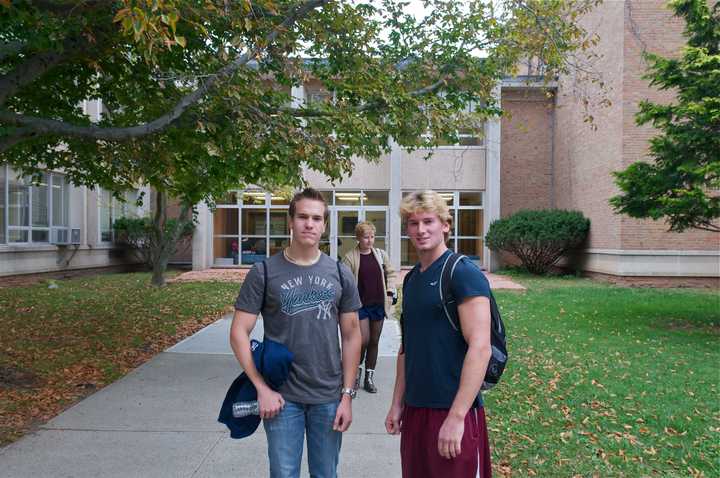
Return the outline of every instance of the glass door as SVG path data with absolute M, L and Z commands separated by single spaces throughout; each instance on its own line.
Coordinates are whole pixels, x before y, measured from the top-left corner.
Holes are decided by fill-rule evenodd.
M 336 259 L 341 260 L 347 252 L 356 247 L 357 243 L 355 235 L 355 228 L 358 223 L 364 221 L 368 221 L 374 224 L 376 228 L 376 232 L 375 247 L 387 250 L 387 208 L 377 207 L 360 208 L 336 207 L 331 210 L 331 214 L 329 232 L 329 242 L 330 256 Z M 326 236 L 322 236 L 324 241 Z M 321 241 L 321 250 L 323 245 Z
M 360 220 L 360 212 L 359 208 L 336 208 L 333 215 L 334 219 L 333 230 L 330 235 L 331 241 L 331 249 L 334 244 L 334 258 L 341 260 L 344 255 L 356 246 L 355 232 L 355 228 Z
M 376 229 L 374 247 L 387 251 L 387 208 L 375 208 L 371 209 L 369 208 L 364 211 L 364 219 L 362 220 L 372 223 Z

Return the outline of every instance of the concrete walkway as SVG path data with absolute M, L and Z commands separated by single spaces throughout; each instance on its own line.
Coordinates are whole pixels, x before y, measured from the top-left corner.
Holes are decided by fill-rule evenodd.
M 229 315 L 162 353 L 121 379 L 80 402 L 26 437 L 0 450 L 0 477 L 230 477 L 260 478 L 268 476 L 265 435 L 262 426 L 250 437 L 240 440 L 231 440 L 225 427 L 216 421 L 221 402 L 230 383 L 241 372 L 228 344 Z M 394 377 L 394 358 L 399 345 L 399 330 L 395 321 L 388 320 L 383 331 L 376 376 L 380 393 L 373 395 L 360 391 L 353 404 L 354 420 L 350 430 L 344 434 L 339 469 L 340 476 L 351 477 L 381 476 L 385 478 L 400 477 L 399 437 L 387 435 L 384 429 L 384 419 L 389 405 Z M 258 321 L 253 337 L 262 337 L 262 322 Z M 305 452 L 302 476 L 308 476 Z
M 251 269 L 243 267 L 231 267 L 229 268 L 214 268 L 196 271 L 190 271 L 183 273 L 172 279 L 167 282 L 185 282 L 208 281 L 217 281 L 241 283 L 247 273 Z M 525 287 L 515 282 L 509 277 L 483 271 L 488 280 L 492 290 L 504 289 L 517 290 L 525 290 Z M 399 273 L 398 281 L 401 281 L 410 269 L 402 269 Z

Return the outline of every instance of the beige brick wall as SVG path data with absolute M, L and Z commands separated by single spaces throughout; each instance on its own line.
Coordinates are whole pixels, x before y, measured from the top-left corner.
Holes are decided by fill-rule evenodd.
M 639 101 L 648 98 L 654 101 L 670 101 L 673 97 L 672 92 L 662 92 L 649 88 L 648 81 L 641 78 L 646 69 L 641 54 L 644 49 L 663 55 L 677 54 L 684 42 L 681 34 L 685 23 L 671 15 L 663 0 L 644 0 L 616 1 L 603 3 L 582 21 L 586 29 L 599 35 L 601 41 L 596 50 L 601 56 L 593 66 L 607 86 L 607 94 L 612 103 L 609 107 L 592 106 L 588 111 L 594 118 L 595 132 L 583 120 L 583 106 L 581 100 L 583 94 L 595 102 L 599 97 L 598 87 L 575 82 L 573 77 L 561 77 L 556 104 L 554 174 L 555 203 L 557 207 L 581 210 L 592 222 L 588 247 L 596 249 L 695 250 L 713 250 L 720 246 L 717 235 L 696 231 L 681 234 L 668 232 L 666 223 L 634 219 L 614 214 L 608 203 L 609 198 L 618 193 L 611 174 L 646 156 L 649 138 L 654 135 L 652 127 L 636 127 L 635 118 Z
M 582 101 L 586 96 L 593 103 L 599 101 L 602 93 L 596 84 L 589 84 L 574 76 L 560 78 L 556 106 L 554 175 L 555 181 L 555 205 L 560 208 L 579 210 L 592 221 L 588 245 L 592 248 L 614 249 L 620 247 L 620 218 L 612 213 L 606 200 L 617 192 L 610 173 L 619 168 L 622 160 L 622 83 L 623 7 L 622 2 L 610 1 L 600 5 L 595 12 L 584 19 L 583 24 L 589 32 L 598 34 L 602 40 L 598 48 L 599 58 L 582 66 L 601 73 L 603 81 L 608 85 L 607 97 L 613 103 L 608 107 L 590 109 L 596 129 L 591 128 L 590 124 L 583 121 L 585 110 Z
M 552 153 L 553 99 L 540 91 L 504 88 L 501 99 L 503 110 L 509 114 L 502 119 L 501 130 L 501 203 L 500 212 L 502 217 L 506 217 L 521 209 L 539 209 L 552 207 Z
M 645 50 L 664 56 L 678 56 L 685 40 L 682 34 L 685 24 L 683 20 L 675 17 L 662 0 L 634 0 L 625 2 L 624 62 L 623 79 L 623 152 L 622 167 L 647 157 L 649 139 L 658 133 L 651 126 L 645 125 L 640 127 L 635 124 L 635 115 L 639 109 L 638 105 L 641 100 L 648 99 L 655 102 L 664 103 L 673 101 L 674 93 L 670 91 L 661 91 L 649 87 L 648 81 L 641 78 L 646 73 L 646 64 L 641 54 Z M 681 234 L 667 232 L 669 226 L 663 221 L 639 220 L 623 217 L 621 223 L 621 247 L 626 250 L 641 249 L 676 250 L 717 250 L 720 246 L 720 238 L 717 234 L 701 231 L 690 231 Z

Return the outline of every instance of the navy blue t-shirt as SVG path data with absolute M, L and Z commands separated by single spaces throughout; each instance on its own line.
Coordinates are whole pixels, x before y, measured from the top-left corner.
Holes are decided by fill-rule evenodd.
M 461 372 L 468 346 L 460 332 L 452 328 L 443 310 L 440 296 L 439 281 L 443 264 L 452 251 L 448 250 L 422 273 L 418 267 L 413 271 L 406 285 L 403 300 L 403 337 L 405 357 L 405 403 L 413 407 L 434 408 L 450 408 L 459 388 Z M 481 296 L 490 297 L 490 289 L 488 281 L 480 269 L 469 259 L 463 258 L 457 265 L 452 276 L 451 291 L 458 304 L 468 297 Z M 479 396 L 476 405 L 482 405 L 482 400 Z

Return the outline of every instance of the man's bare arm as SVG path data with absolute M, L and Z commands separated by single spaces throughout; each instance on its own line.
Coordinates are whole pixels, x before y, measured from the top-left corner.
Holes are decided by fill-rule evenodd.
M 448 414 L 440 429 L 438 437 L 438 451 L 441 456 L 450 459 L 460 456 L 462 437 L 464 433 L 464 419 L 478 394 L 480 390 L 491 354 L 490 335 L 490 306 L 488 298 L 478 296 L 466 299 L 459 305 L 458 310 L 462 332 L 468 347 L 463 364 L 459 387 Z
M 462 369 L 459 388 L 450 410 L 451 414 L 464 417 L 480 391 L 491 355 L 490 332 L 490 303 L 487 297 L 477 296 L 466 299 L 459 305 L 458 310 L 462 332 L 468 347 Z
M 343 388 L 350 388 L 354 386 L 355 376 L 359 365 L 361 348 L 361 335 L 359 325 L 358 312 L 348 312 L 340 314 L 340 331 L 342 343 Z
M 360 361 L 361 339 L 358 316 L 357 312 L 340 313 L 340 331 L 342 342 L 343 388 L 352 388 L 354 385 L 355 374 Z M 352 422 L 352 414 L 351 397 L 346 394 L 342 394 L 340 403 L 337 410 L 333 426 L 334 430 L 342 432 L 346 431 Z
M 401 431 L 401 417 L 404 406 L 405 384 L 405 357 L 402 345 L 397 357 L 396 368 L 396 376 L 395 383 L 391 405 L 385 421 L 386 430 L 390 434 L 399 434 Z

